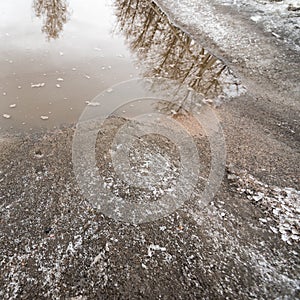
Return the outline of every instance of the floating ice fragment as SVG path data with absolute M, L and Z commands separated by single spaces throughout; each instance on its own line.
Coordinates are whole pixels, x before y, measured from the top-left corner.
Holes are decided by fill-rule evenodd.
M 7 114 L 3 114 L 3 117 L 7 119 L 10 119 L 11 117 L 11 116 Z
M 111 88 L 110 88 L 106 90 L 108 91 L 106 92 L 110 93 L 114 90 Z
M 16 106 L 16 104 L 12 104 L 8 106 L 11 108 L 15 108 Z
M 89 75 L 85 74 L 85 76 L 84 74 L 85 78 L 90 79 L 91 77 Z
M 73 69 L 72 67 L 72 71 L 75 71 L 78 70 L 74 67 Z
M 59 88 L 61 87 L 60 84 L 56 84 L 56 87 Z
M 19 89 L 23 88 L 19 85 L 18 88 Z
M 32 82 L 31 87 L 34 88 L 38 88 L 46 86 L 45 85 L 45 83 L 41 83 L 33 84 Z
M 57 81 L 62 82 L 65 80 L 62 78 L 57 78 Z
M 103 49 L 95 47 L 94 50 L 99 51 L 101 51 Z
M 101 104 L 97 102 L 95 102 L 85 101 L 85 103 L 89 106 L 98 106 Z
M 63 57 L 64 53 L 60 51 L 59 53 L 61 57 L 62 55 Z
M 5 92 L 3 92 L 3 94 L 5 97 L 7 93 Z
M 40 118 L 43 120 L 48 120 L 50 118 L 47 116 L 42 115 Z

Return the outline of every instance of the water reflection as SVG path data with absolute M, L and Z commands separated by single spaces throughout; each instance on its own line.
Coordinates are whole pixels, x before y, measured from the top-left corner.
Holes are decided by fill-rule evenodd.
M 45 33 L 48 39 L 55 39 L 59 38 L 60 34 L 63 30 L 63 26 L 69 19 L 68 5 L 65 0 L 33 0 L 33 7 L 36 16 L 43 19 L 42 33 Z
M 161 77 L 175 80 L 181 84 L 185 84 L 192 88 L 206 97 L 213 98 L 221 95 L 229 97 L 236 96 L 244 89 L 240 84 L 239 80 L 234 76 L 228 67 L 198 44 L 189 36 L 170 22 L 167 17 L 154 2 L 146 0 L 121 0 L 115 2 L 115 9 L 118 21 L 118 28 L 125 36 L 131 50 L 136 53 L 141 62 L 144 76 L 151 77 Z

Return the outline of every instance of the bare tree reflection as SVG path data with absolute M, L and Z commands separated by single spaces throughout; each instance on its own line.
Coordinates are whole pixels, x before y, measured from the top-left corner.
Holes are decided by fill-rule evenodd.
M 46 34 L 49 41 L 51 38 L 55 39 L 59 38 L 61 32 L 62 32 L 64 24 L 69 20 L 69 13 L 67 9 L 68 5 L 66 0 L 33 0 L 33 8 L 37 17 L 43 18 L 42 32 Z
M 229 89 L 238 93 L 239 83 L 228 68 L 219 60 L 192 40 L 192 38 L 180 29 L 173 25 L 155 3 L 150 0 L 117 0 L 115 4 L 119 30 L 124 33 L 132 51 L 136 53 L 138 57 L 142 62 L 144 76 L 155 77 L 161 77 L 178 81 L 181 84 L 185 84 L 207 97 L 215 97 L 223 93 Z

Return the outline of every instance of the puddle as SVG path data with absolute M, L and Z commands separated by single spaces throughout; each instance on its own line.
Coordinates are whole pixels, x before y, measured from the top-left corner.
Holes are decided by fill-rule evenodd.
M 236 96 L 245 91 L 239 81 L 223 63 L 197 44 L 186 34 L 170 23 L 166 17 L 153 2 L 144 0 L 120 1 L 110 1 L 88 0 L 83 3 L 79 0 L 65 1 L 20 0 L 12 1 L 6 0 L 0 2 L 0 124 L 0 134 L 34 131 L 44 128 L 51 128 L 76 122 L 86 106 L 96 95 L 117 83 L 135 77 L 150 76 L 167 78 L 178 81 L 178 87 L 182 84 L 187 85 L 199 92 L 210 102 L 221 103 L 225 99 Z
M 124 40 L 121 36 L 111 35 L 115 24 L 111 2 L 107 1 L 90 0 L 83 2 L 79 0 L 73 0 L 67 5 L 65 1 L 58 1 L 52 2 L 58 6 L 51 7 L 51 1 L 42 1 L 22 0 L 10 1 L 0 1 L 0 71 L 0 108 L 1 114 L 0 123 L 1 133 L 35 130 L 41 128 L 50 128 L 65 123 L 76 122 L 85 106 L 87 101 L 95 97 L 98 93 L 116 83 L 138 75 L 128 50 L 124 44 Z M 44 21 L 46 14 L 53 14 L 59 18 Z M 2 117 L 3 113 L 9 115 L 9 119 Z M 48 117 L 42 121 L 41 116 Z M 35 16 L 41 14 L 41 19 Z

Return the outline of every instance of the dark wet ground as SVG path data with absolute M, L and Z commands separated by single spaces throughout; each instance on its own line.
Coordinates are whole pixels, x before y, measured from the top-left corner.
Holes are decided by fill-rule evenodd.
M 299 264 L 298 245 L 289 245 L 280 240 L 280 235 L 274 235 L 269 226 L 277 227 L 271 212 L 265 211 L 248 201 L 236 189 L 236 185 L 225 179 L 215 199 L 206 207 L 196 205 L 203 183 L 199 182 L 191 200 L 180 210 L 158 221 L 136 226 L 115 221 L 106 217 L 92 207 L 81 195 L 73 174 L 71 151 L 73 130 L 67 129 L 52 134 L 26 138 L 1 144 L 2 185 L 1 194 L 1 294 L 3 299 L 21 298 L 30 299 L 74 299 L 155 299 L 191 299 L 200 298 L 217 299 L 232 298 L 247 299 L 253 297 L 268 299 L 283 296 L 292 299 L 298 297 L 298 268 Z M 111 119 L 106 128 L 111 133 L 121 124 L 117 119 Z M 205 153 L 205 138 L 195 138 L 200 149 Z M 100 158 L 100 172 L 108 172 Z M 253 185 L 249 189 L 255 191 L 258 187 Z M 157 147 L 167 147 L 156 142 Z M 102 146 L 109 142 L 102 139 Z M 237 187 L 241 186 L 242 182 L 237 182 Z

